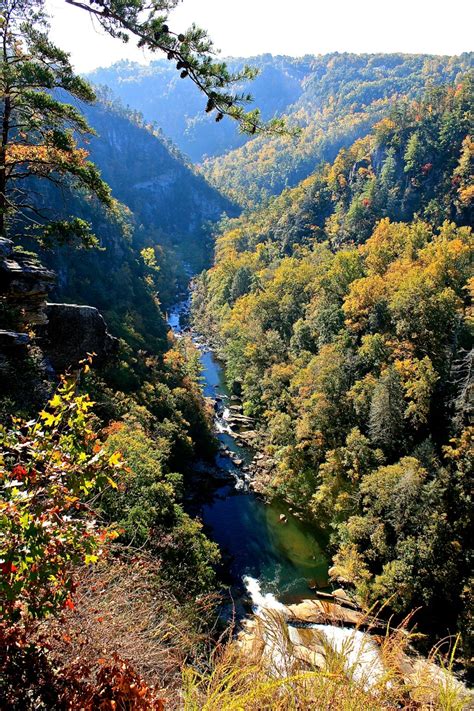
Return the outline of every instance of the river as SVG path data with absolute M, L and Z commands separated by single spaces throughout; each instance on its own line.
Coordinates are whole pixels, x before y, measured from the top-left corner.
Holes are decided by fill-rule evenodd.
M 200 352 L 204 395 L 216 401 L 215 432 L 221 447 L 215 463 L 217 468 L 233 475 L 215 484 L 199 511 L 208 536 L 218 544 L 223 555 L 225 580 L 230 586 L 233 598 L 237 602 L 246 596 L 252 598 L 255 590 L 264 595 L 273 596 L 286 605 L 313 596 L 312 588 L 323 589 L 328 585 L 328 562 L 324 551 L 326 544 L 324 537 L 296 517 L 284 502 L 267 503 L 248 487 L 248 474 L 241 469 L 250 463 L 254 453 L 247 447 L 239 446 L 226 420 L 231 396 L 225 383 L 223 368 L 208 347 L 193 334 Z M 183 332 L 182 322 L 190 301 L 182 301 L 172 308 L 168 317 L 168 324 L 178 336 Z M 235 457 L 243 462 L 241 466 L 234 464 Z M 283 513 L 285 520 L 280 520 Z
M 215 467 L 230 474 L 220 483 L 210 475 L 214 483 L 199 510 L 206 532 L 220 547 L 224 562 L 222 579 L 229 584 L 232 600 L 221 607 L 224 619 L 245 617 L 250 603 L 254 614 L 264 620 L 266 613 L 276 611 L 288 621 L 283 645 L 280 649 L 273 635 L 261 636 L 264 644 L 262 655 L 270 665 L 273 674 L 285 676 L 287 667 L 281 665 L 282 649 L 287 650 L 287 639 L 298 647 L 308 645 L 308 632 L 312 635 L 309 650 L 327 640 L 321 649 L 324 656 L 329 645 L 343 660 L 347 675 L 367 690 L 388 679 L 386 688 L 392 684 L 375 638 L 366 632 L 341 625 L 340 621 L 333 624 L 304 623 L 306 636 L 301 637 L 301 630 L 290 621 L 288 605 L 316 596 L 313 589 L 323 590 L 328 587 L 328 562 L 325 554 L 326 542 L 323 536 L 294 516 L 283 502 L 266 503 L 249 488 L 245 464 L 251 461 L 254 454 L 249 448 L 238 445 L 226 419 L 231 396 L 225 383 L 223 368 L 200 338 L 192 334 L 200 352 L 203 380 L 203 395 L 216 401 L 215 431 L 222 448 L 216 458 Z M 448 689 L 454 685 L 465 694 L 467 690 L 447 671 L 427 662 L 426 673 L 432 675 L 434 686 L 444 685 Z M 168 323 L 178 336 L 183 331 L 181 321 L 189 306 L 188 300 L 176 305 L 169 314 Z M 232 453 L 244 464 L 235 466 Z M 411 659 L 405 655 L 405 673 Z M 285 522 L 281 522 L 281 514 L 285 515 Z

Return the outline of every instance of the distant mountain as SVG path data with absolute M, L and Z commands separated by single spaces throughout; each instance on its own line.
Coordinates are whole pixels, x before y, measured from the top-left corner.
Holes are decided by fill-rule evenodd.
M 94 84 L 108 86 L 125 104 L 141 112 L 146 120 L 155 122 L 174 143 L 195 162 L 199 162 L 206 156 L 219 155 L 230 149 L 243 145 L 248 138 L 239 134 L 237 126 L 228 118 L 216 124 L 212 117 L 204 112 L 205 102 L 202 95 L 192 82 L 180 79 L 174 64 L 164 60 L 156 60 L 146 66 L 126 61 L 119 62 L 108 68 L 100 68 L 86 76 Z M 289 57 L 266 54 L 253 58 L 228 60 L 229 68 L 234 72 L 246 64 L 260 69 L 260 75 L 244 88 L 251 92 L 265 119 L 282 113 L 302 95 L 305 77 L 310 75 L 311 57 L 297 59 Z M 239 86 L 238 92 L 245 87 Z
M 278 114 L 287 116 L 290 124 L 302 128 L 298 138 L 266 137 L 249 138 L 239 134 L 235 125 L 227 119 L 217 124 L 205 113 L 202 96 L 191 82 L 180 79 L 173 64 L 165 60 L 155 61 L 146 66 L 121 61 L 108 69 L 98 69 L 87 77 L 95 83 L 107 85 L 124 103 L 143 113 L 146 120 L 154 121 L 192 161 L 203 162 L 203 172 L 209 180 L 233 200 L 251 207 L 291 186 L 310 175 L 321 162 L 334 160 L 339 150 L 368 133 L 373 125 L 384 115 L 396 99 L 405 97 L 409 100 L 419 96 L 433 85 L 454 83 L 473 66 L 473 53 L 467 53 L 457 57 L 424 55 L 332 53 L 325 55 L 296 58 L 266 54 L 251 59 L 228 59 L 229 69 L 239 69 L 245 62 L 261 70 L 256 80 L 243 88 L 250 91 L 266 119 Z

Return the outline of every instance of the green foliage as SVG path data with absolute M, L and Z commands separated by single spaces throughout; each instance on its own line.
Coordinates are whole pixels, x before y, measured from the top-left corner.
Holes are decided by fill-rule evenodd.
M 391 608 L 401 613 L 421 606 L 420 620 L 439 630 L 467 619 L 470 543 L 458 522 L 454 498 L 459 497 L 464 522 L 468 479 L 463 466 L 468 417 L 465 403 L 467 383 L 459 374 L 467 367 L 466 354 L 473 343 L 468 288 L 472 278 L 473 244 L 467 200 L 460 209 L 458 171 L 466 151 L 466 135 L 472 115 L 469 79 L 453 88 L 435 89 L 417 103 L 403 102 L 375 127 L 373 134 L 340 152 L 334 163 L 260 210 L 226 224 L 216 243 L 216 265 L 201 277 L 194 294 L 195 322 L 212 337 L 227 366 L 229 380 L 241 379 L 246 411 L 257 417 L 264 442 L 277 465 L 264 481 L 268 496 L 282 496 L 332 532 L 335 560 L 334 574 L 353 584 L 363 600 L 389 599 Z M 463 442 L 457 460 L 447 460 L 445 447 L 453 434 Z M 467 629 L 463 637 L 464 651 L 469 649 Z M 427 151 L 419 158 L 419 140 Z M 453 601 L 447 614 L 445 600 Z
M 182 509 L 183 479 L 181 474 L 169 472 L 168 464 L 176 435 L 172 430 L 167 432 L 158 426 L 152 439 L 142 425 L 130 414 L 125 422 L 110 425 L 106 451 L 121 451 L 127 466 L 120 489 L 109 492 L 102 500 L 102 510 L 109 520 L 117 522 L 122 532 L 119 540 L 127 544 L 141 549 L 145 547 L 161 561 L 160 575 L 167 581 L 167 588 L 182 596 L 191 597 L 210 589 L 214 580 L 213 564 L 217 563 L 219 556 L 217 546 L 206 538 L 202 532 L 202 525 L 188 516 Z
M 100 498 L 100 510 L 103 517 L 120 529 L 119 544 L 147 551 L 158 564 L 160 578 L 169 590 L 181 598 L 190 598 L 212 589 L 215 582 L 214 566 L 218 560 L 218 547 L 203 534 L 202 524 L 185 513 L 183 506 L 184 497 L 192 486 L 189 473 L 196 458 L 208 459 L 215 455 L 215 445 L 211 429 L 211 416 L 204 403 L 199 385 L 201 370 L 198 353 L 191 339 L 182 338 L 176 341 L 170 335 L 167 350 L 156 356 L 141 352 L 122 351 L 118 362 L 102 369 L 100 373 L 89 373 L 83 387 L 96 399 L 95 413 L 105 425 L 106 447 L 107 452 L 120 451 L 126 464 L 116 488 L 108 489 Z
M 26 179 L 46 180 L 58 185 L 71 184 L 109 207 L 113 204 L 110 191 L 94 164 L 87 160 L 87 151 L 77 146 L 77 137 L 84 137 L 92 132 L 80 112 L 70 104 L 62 102 L 58 97 L 61 90 L 66 91 L 75 99 L 91 103 L 96 97 L 88 83 L 74 74 L 68 55 L 53 45 L 47 35 L 47 24 L 41 1 L 7 0 L 2 9 L 2 32 L 4 39 L 0 62 L 0 78 L 2 135 L 0 149 L 0 233 L 5 234 L 7 222 L 16 216 L 29 223 L 32 231 L 41 233 L 41 227 L 50 221 L 48 211 L 35 204 L 30 191 L 23 188 Z M 61 242 L 71 237 L 82 239 L 90 245 L 92 237 L 85 222 L 63 220 L 47 226 L 47 239 L 58 233 Z
M 64 606 L 73 606 L 71 596 L 75 583 L 75 565 L 94 563 L 102 553 L 107 539 L 113 536 L 113 531 L 98 527 L 90 501 L 92 492 L 105 486 L 116 487 L 116 474 L 121 465 L 121 456 L 116 453 L 107 453 L 91 427 L 91 402 L 87 396 L 75 394 L 76 386 L 74 379 L 64 379 L 56 393 L 36 420 L 26 422 L 15 418 L 11 429 L 0 428 L 0 612 L 2 620 L 16 620 L 24 616 L 41 617 L 57 612 Z

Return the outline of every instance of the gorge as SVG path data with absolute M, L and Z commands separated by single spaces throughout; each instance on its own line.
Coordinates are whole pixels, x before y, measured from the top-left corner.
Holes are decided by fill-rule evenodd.
M 239 400 L 226 386 L 222 366 L 217 360 L 210 347 L 195 333 L 200 353 L 203 393 L 215 410 L 214 427 L 220 446 L 215 462 L 218 478 L 220 473 L 228 480 L 218 485 L 210 493 L 210 501 L 203 503 L 200 513 L 206 530 L 222 551 L 225 561 L 224 580 L 230 582 L 232 599 L 241 610 L 244 590 L 256 586 L 285 603 L 296 602 L 311 595 L 311 589 L 325 589 L 328 584 L 327 572 L 328 562 L 323 534 L 318 535 L 310 525 L 302 522 L 284 502 L 266 501 L 252 491 L 249 470 L 255 452 L 241 441 L 237 443 L 239 436 L 229 423 L 229 406 Z M 182 334 L 181 319 L 189 320 L 189 298 L 169 310 L 168 322 L 176 335 Z
M 67 54 L 50 42 L 45 0 L 6 0 L 1 19 L 0 308 L 0 707 L 18 711 L 114 711 L 306 711 L 463 710 L 469 708 L 473 643 L 472 566 L 473 224 L 474 220 L 473 55 L 333 53 L 300 57 L 267 54 L 221 62 L 198 27 L 175 34 L 165 16 L 175 0 L 152 3 L 145 18 L 143 0 L 65 1 L 93 17 L 117 42 L 125 30 L 162 57 L 145 65 L 123 61 L 78 77 Z M 250 89 L 261 112 L 251 110 Z

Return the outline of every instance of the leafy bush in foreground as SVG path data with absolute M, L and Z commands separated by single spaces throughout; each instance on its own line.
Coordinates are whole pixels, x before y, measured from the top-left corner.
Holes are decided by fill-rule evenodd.
M 122 465 L 120 454 L 106 454 L 97 435 L 92 429 L 90 409 L 93 404 L 87 395 L 76 395 L 76 381 L 70 377 L 64 377 L 56 393 L 37 419 L 26 422 L 13 417 L 11 429 L 0 427 L 0 619 L 17 620 L 24 616 L 43 617 L 57 611 L 64 606 L 73 606 L 70 596 L 74 588 L 73 565 L 95 562 L 102 553 L 105 542 L 116 534 L 111 530 L 102 529 L 97 523 L 89 500 L 92 491 L 105 485 L 115 486 L 115 473 Z

